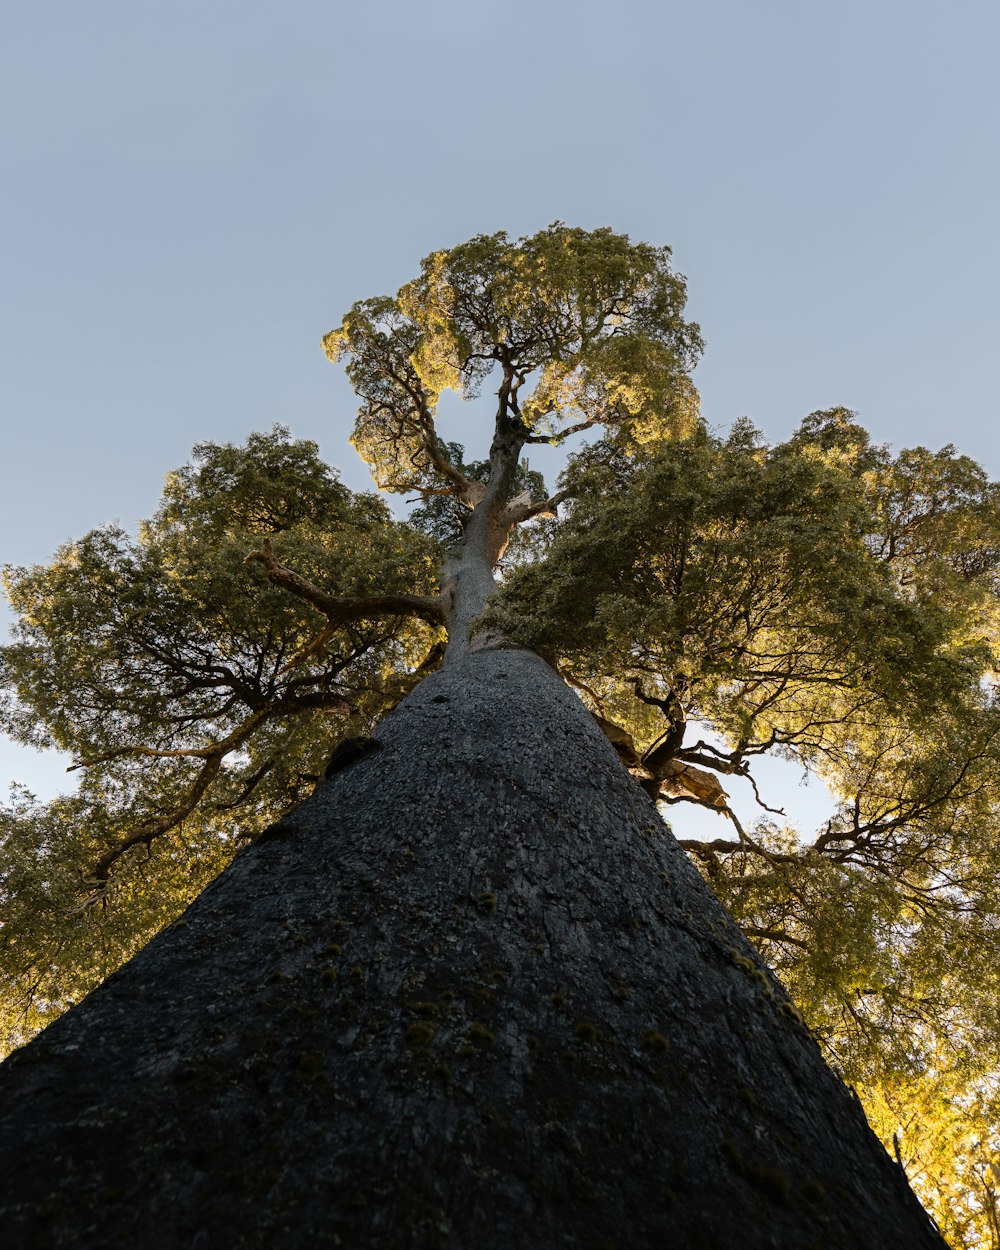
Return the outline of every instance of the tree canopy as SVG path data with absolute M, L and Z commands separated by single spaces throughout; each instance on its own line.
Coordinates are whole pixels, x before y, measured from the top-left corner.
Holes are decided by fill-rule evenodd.
M 810 414 L 788 440 L 770 446 L 746 420 L 720 435 L 702 420 L 690 375 L 702 346 L 668 250 L 556 225 L 524 240 L 494 234 L 430 256 L 397 295 L 358 302 L 323 344 L 346 368 L 361 401 L 353 439 L 379 487 L 415 504 L 401 522 L 375 496 L 347 491 L 311 445 L 279 427 L 240 446 L 200 444 L 190 464 L 168 476 L 158 511 L 133 534 L 107 525 L 62 548 L 48 565 L 6 569 L 7 592 L 20 621 L 0 658 L 4 730 L 22 742 L 70 751 L 81 781 L 76 792 L 43 805 L 19 790 L 0 818 L 0 959 L 4 969 L 3 1034 L 15 1046 L 97 983 L 178 912 L 231 858 L 316 786 L 336 745 L 362 736 L 453 648 L 506 642 L 537 650 L 576 688 L 639 783 L 664 804 L 677 836 L 773 967 L 955 1246 L 997 1245 L 1000 1014 L 997 971 L 1000 721 L 996 700 L 1000 489 L 955 448 L 889 450 L 840 407 Z M 769 754 L 792 760 L 824 780 L 837 802 L 820 829 L 796 829 L 754 779 L 754 762 Z M 444 390 L 461 394 L 482 427 L 485 386 L 498 393 L 488 456 L 478 461 L 440 435 L 435 417 Z M 718 813 L 719 837 L 687 836 L 683 814 L 693 802 Z M 725 785 L 735 776 L 754 782 L 758 813 L 733 810 Z M 555 492 L 523 459 L 564 448 Z

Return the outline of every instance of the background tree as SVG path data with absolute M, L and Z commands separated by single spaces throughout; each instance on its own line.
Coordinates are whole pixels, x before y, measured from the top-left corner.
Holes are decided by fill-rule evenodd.
M 80 794 L 41 810 L 22 797 L 6 816 L 3 953 L 14 989 L 7 1016 L 14 1042 L 78 996 L 168 919 L 245 843 L 293 808 L 326 770 L 336 774 L 363 756 L 371 729 L 443 655 L 453 691 L 475 703 L 469 660 L 523 646 L 544 655 L 579 692 L 626 767 L 652 796 L 669 804 L 702 802 L 731 824 L 732 836 L 684 843 L 748 933 L 786 978 L 829 1052 L 877 1110 L 884 1130 L 956 1236 L 972 1246 L 990 1217 L 988 1113 L 996 1026 L 982 997 L 992 973 L 969 940 L 996 931 L 992 789 L 998 725 L 992 697 L 997 516 L 995 487 L 953 450 L 889 455 L 842 410 L 813 414 L 787 443 L 769 449 L 745 422 L 721 440 L 702 425 L 688 374 L 701 346 L 667 253 L 612 234 L 553 227 L 527 240 L 488 236 L 431 257 L 397 297 L 360 302 L 325 341 L 362 398 L 354 440 L 381 488 L 421 497 L 409 525 L 393 522 L 378 501 L 346 492 L 317 460 L 315 449 L 277 430 L 240 448 L 205 446 L 169 481 L 161 509 L 136 538 L 102 529 L 64 550 L 49 568 L 9 571 L 9 590 L 23 624 L 4 656 L 8 727 L 25 740 L 73 750 L 85 772 Z M 745 829 L 723 788 L 770 751 L 811 766 L 843 800 L 837 812 L 811 840 L 767 818 Z M 467 464 L 462 446 L 442 441 L 434 418 L 444 389 L 474 399 L 488 379 L 498 398 L 488 459 Z M 927 1107 L 939 1127 L 962 1079 L 967 1132 L 942 1162 L 943 1133 L 888 1125 L 898 1108 Z M 572 457 L 554 494 L 521 461 L 525 448 L 563 443 L 591 429 L 602 437 Z M 783 1187 L 729 1144 L 729 1169 L 761 1190 Z M 410 1049 L 425 1049 L 437 1024 L 406 1026 Z M 555 787 L 580 787 L 572 752 Z M 478 906 L 489 913 L 497 894 L 484 888 Z

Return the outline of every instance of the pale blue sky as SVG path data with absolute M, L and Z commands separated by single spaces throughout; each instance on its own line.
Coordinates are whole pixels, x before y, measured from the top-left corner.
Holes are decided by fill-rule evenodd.
M 658 3 L 390 1 L 353 8 L 342 3 L 102 0 L 56 3 L 15 6 L 5 18 L 0 60 L 0 139 L 4 180 L 0 365 L 4 460 L 0 502 L 0 559 L 17 563 L 45 560 L 57 544 L 115 516 L 128 525 L 154 508 L 163 477 L 200 439 L 237 440 L 278 420 L 316 440 L 352 486 L 365 485 L 365 472 L 345 442 L 353 407 L 347 386 L 320 353 L 318 340 L 354 299 L 398 288 L 426 252 L 485 231 L 531 232 L 556 219 L 672 245 L 709 347 L 697 377 L 709 421 L 722 426 L 743 413 L 780 438 L 809 410 L 841 403 L 856 408 L 878 438 L 899 444 L 955 442 L 1000 475 L 994 359 L 998 325 L 997 57 L 1000 9 L 994 2 L 878 0 Z M 54 769 L 3 747 L 0 776 L 51 791 Z

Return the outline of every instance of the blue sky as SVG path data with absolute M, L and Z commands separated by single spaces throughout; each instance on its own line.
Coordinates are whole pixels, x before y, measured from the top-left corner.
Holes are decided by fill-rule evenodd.
M 154 509 L 163 477 L 200 440 L 238 440 L 279 420 L 318 443 L 352 486 L 366 485 L 366 472 L 346 443 L 353 407 L 345 382 L 323 358 L 318 339 L 356 298 L 397 289 L 427 251 L 487 231 L 531 232 L 556 219 L 671 245 L 709 346 L 697 376 L 708 421 L 721 427 L 743 413 L 780 438 L 809 410 L 841 403 L 857 409 L 876 437 L 899 445 L 955 443 L 1000 475 L 994 360 L 998 326 L 997 52 L 1000 10 L 994 3 L 844 0 L 834 5 L 772 0 L 701 0 L 700 4 L 549 2 L 380 4 L 183 0 L 164 5 L 98 0 L 86 6 L 58 1 L 8 13 L 0 55 L 0 156 L 4 180 L 0 368 L 4 452 L 0 490 L 0 559 L 17 564 L 46 560 L 56 545 L 114 517 L 129 525 Z M 0 745 L 0 787 L 17 778 L 46 794 L 63 780 L 50 763 Z

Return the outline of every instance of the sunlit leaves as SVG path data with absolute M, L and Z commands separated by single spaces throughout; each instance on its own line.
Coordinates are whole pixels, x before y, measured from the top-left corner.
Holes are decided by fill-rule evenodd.
M 396 297 L 360 301 L 323 341 L 332 360 L 346 357 L 349 379 L 362 400 L 353 440 L 383 487 L 400 490 L 446 488 L 449 476 L 432 431 L 440 393 L 449 388 L 470 399 L 493 372 L 506 380 L 505 402 L 528 436 L 557 439 L 574 424 L 600 424 L 628 430 L 637 441 L 689 432 L 697 422 L 697 399 L 687 376 L 702 347 L 697 327 L 683 319 L 685 282 L 671 270 L 669 249 L 634 243 L 606 229 L 589 232 L 557 224 L 531 237 L 511 241 L 504 233 L 478 237 L 456 248 L 431 254 L 423 263 L 420 277 L 403 287 Z
M 664 443 L 637 457 L 605 442 L 576 457 L 565 477 L 575 503 L 543 561 L 510 579 L 492 617 L 519 641 L 559 655 L 583 673 L 644 678 L 683 690 L 689 716 L 706 721 L 732 740 L 791 746 L 824 768 L 834 754 L 847 760 L 853 733 L 905 711 L 908 723 L 974 692 L 985 663 L 979 602 L 990 588 L 984 574 L 974 588 L 949 597 L 902 584 L 897 569 L 877 552 L 880 495 L 850 463 L 800 434 L 787 444 L 764 450 L 742 427 L 727 441 L 705 435 Z M 969 595 L 977 596 L 977 643 L 970 645 Z

